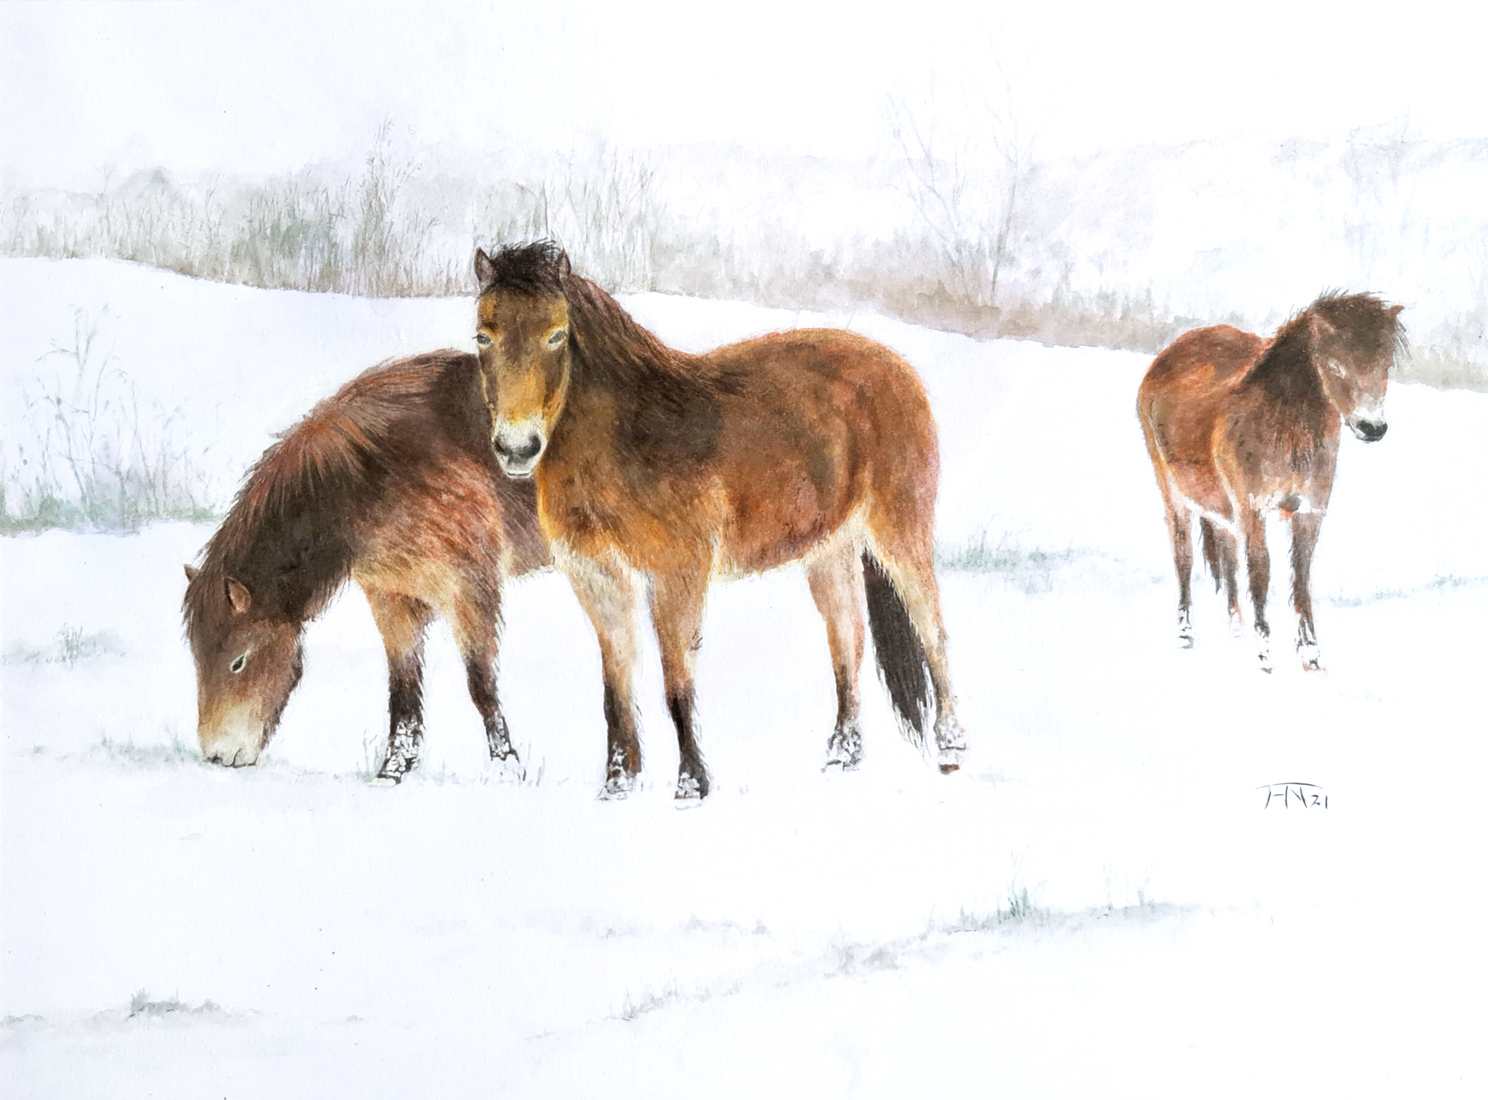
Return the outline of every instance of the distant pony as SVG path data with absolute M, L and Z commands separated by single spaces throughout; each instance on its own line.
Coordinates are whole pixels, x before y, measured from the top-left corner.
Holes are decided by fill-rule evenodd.
M 1260 666 L 1270 672 L 1270 633 L 1265 612 L 1270 566 L 1265 537 L 1265 517 L 1275 511 L 1291 523 L 1293 604 L 1299 618 L 1297 650 L 1305 669 L 1321 668 L 1310 595 L 1310 563 L 1333 485 L 1342 421 L 1361 440 L 1374 443 L 1386 433 L 1383 405 L 1390 367 L 1403 343 L 1399 305 L 1388 306 L 1374 295 L 1326 294 L 1266 339 L 1224 325 L 1185 333 L 1154 360 L 1139 389 L 1137 409 L 1166 508 L 1180 590 L 1178 619 L 1180 640 L 1187 647 L 1194 643 L 1190 616 L 1191 512 L 1199 516 L 1203 552 L 1217 586 L 1225 586 L 1233 630 L 1241 629 L 1237 581 L 1237 536 L 1244 542 Z
M 537 529 L 533 486 L 504 477 L 490 449 L 490 422 L 482 404 L 477 360 L 473 355 L 444 351 L 378 366 L 349 383 L 273 444 L 253 467 L 222 525 L 207 543 L 200 569 L 188 565 L 183 614 L 197 672 L 199 741 L 206 759 L 231 767 L 256 764 L 302 674 L 302 630 L 350 579 L 362 587 L 386 646 L 389 668 L 389 741 L 377 781 L 395 784 L 417 764 L 422 736 L 422 661 L 424 630 L 436 614 L 450 623 L 466 664 L 469 692 L 484 721 L 490 756 L 520 775 L 521 766 L 497 702 L 496 665 L 502 579 L 543 567 L 551 562 Z
M 639 601 L 647 593 L 660 647 L 667 702 L 680 744 L 677 799 L 706 798 L 710 781 L 695 737 L 694 666 L 706 590 L 715 577 L 752 574 L 800 559 L 827 630 L 838 694 L 837 724 L 828 744 L 827 765 L 851 769 L 861 761 L 858 678 L 865 640 L 861 607 L 865 597 L 880 667 L 902 726 L 912 741 L 922 744 L 933 695 L 938 763 L 945 773 L 958 768 L 965 743 L 955 715 L 931 552 L 938 473 L 937 434 L 925 391 L 913 369 L 892 350 L 840 329 L 777 333 L 694 356 L 667 348 L 597 285 L 572 273 L 566 255 L 548 242 L 477 253 L 477 330 L 482 388 L 496 456 L 509 477 L 536 480 L 541 528 L 597 631 L 602 660 L 608 744 L 604 797 L 624 797 L 642 765 L 632 694 Z

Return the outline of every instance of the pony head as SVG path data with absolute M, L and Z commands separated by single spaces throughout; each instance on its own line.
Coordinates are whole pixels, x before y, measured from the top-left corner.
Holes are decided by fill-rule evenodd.
M 550 241 L 500 249 L 493 257 L 478 249 L 474 266 L 480 287 L 476 334 L 483 397 L 490 413 L 492 445 L 501 468 L 510 478 L 530 478 L 541 458 L 567 395 L 573 361 L 568 302 L 563 285 L 571 270 L 566 254 Z
M 243 583 L 232 577 L 186 565 L 188 587 L 185 602 L 187 632 L 195 662 L 198 702 L 198 737 L 205 760 L 232 767 L 254 765 L 276 729 L 287 700 L 300 679 L 302 670 L 301 625 L 265 610 Z
M 1403 340 L 1403 330 L 1397 321 L 1402 305 L 1387 306 L 1373 294 L 1323 296 L 1308 309 L 1312 358 L 1327 398 L 1351 430 L 1361 440 L 1372 443 L 1383 437 L 1387 429 L 1383 408 L 1389 372 Z

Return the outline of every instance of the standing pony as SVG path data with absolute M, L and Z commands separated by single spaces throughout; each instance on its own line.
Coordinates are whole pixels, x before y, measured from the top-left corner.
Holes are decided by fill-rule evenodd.
M 839 714 L 828 747 L 827 766 L 854 767 L 861 761 L 858 676 L 865 641 L 861 605 L 865 596 L 881 670 L 905 734 L 922 745 L 933 694 L 938 762 L 945 773 L 958 768 L 965 742 L 955 716 L 931 550 L 939 455 L 935 427 L 924 389 L 911 367 L 887 348 L 842 330 L 813 330 L 772 334 L 696 356 L 667 348 L 594 283 L 572 274 L 566 255 L 547 241 L 478 255 L 477 341 L 495 454 L 509 477 L 536 479 L 540 526 L 596 630 L 602 657 L 608 750 L 603 797 L 624 797 L 642 765 L 632 692 L 638 603 L 647 589 L 661 653 L 667 703 L 680 743 L 677 799 L 706 798 L 710 782 L 697 742 L 694 712 L 694 666 L 706 590 L 714 577 L 753 574 L 801 559 L 826 629 L 836 675 Z
M 352 381 L 273 444 L 255 464 L 223 523 L 208 542 L 199 569 L 188 565 L 183 612 L 197 673 L 200 745 L 207 760 L 236 767 L 256 763 L 301 675 L 303 629 L 350 579 L 362 587 L 384 641 L 389 665 L 389 742 L 377 782 L 396 783 L 417 764 L 422 735 L 422 661 L 424 630 L 436 614 L 450 623 L 465 661 L 470 695 L 483 719 L 491 757 L 518 775 L 521 767 L 499 708 L 495 683 L 501 580 L 550 564 L 537 528 L 533 488 L 505 477 L 492 456 L 475 356 L 448 350 L 375 367 Z
M 1293 604 L 1299 619 L 1297 650 L 1305 669 L 1320 669 L 1310 595 L 1310 563 L 1334 482 L 1341 421 L 1362 441 L 1375 442 L 1387 432 L 1382 409 L 1390 368 L 1404 335 L 1396 320 L 1402 306 L 1387 306 L 1375 295 L 1324 295 L 1282 327 L 1269 341 L 1226 325 L 1200 329 L 1181 336 L 1155 359 L 1140 386 L 1137 409 L 1164 501 L 1180 588 L 1178 620 L 1181 643 L 1194 644 L 1190 617 L 1191 513 L 1198 514 L 1204 555 L 1217 586 L 1224 584 L 1233 629 L 1239 631 L 1240 611 L 1237 587 L 1237 535 L 1244 544 L 1260 666 L 1270 672 L 1269 628 L 1265 612 L 1270 566 L 1265 537 L 1265 516 L 1276 511 L 1291 527 Z

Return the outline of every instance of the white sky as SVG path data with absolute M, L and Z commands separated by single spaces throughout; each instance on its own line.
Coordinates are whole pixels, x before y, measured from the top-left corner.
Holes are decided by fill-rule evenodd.
M 891 93 L 922 102 L 931 87 L 943 122 L 964 90 L 974 97 L 999 88 L 998 65 L 1011 77 L 1019 114 L 1039 131 L 1039 150 L 1053 153 L 1226 134 L 1325 136 L 1405 116 L 1424 137 L 1488 136 L 1488 79 L 1479 57 L 1488 34 L 1488 16 L 1481 5 L 1081 2 L 839 4 L 754 2 L 723 6 L 597 2 L 289 5 L 224 3 L 0 4 L 0 183 L 96 187 L 106 161 L 125 171 L 160 163 L 179 172 L 275 172 L 363 154 L 378 123 L 388 118 L 418 146 L 490 150 L 509 138 L 563 150 L 594 136 L 624 147 L 714 141 L 829 156 L 886 148 L 885 103 Z

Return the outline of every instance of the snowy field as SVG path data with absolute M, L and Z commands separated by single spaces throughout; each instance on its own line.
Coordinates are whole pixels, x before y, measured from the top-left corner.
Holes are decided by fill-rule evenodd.
M 795 324 L 842 324 L 890 344 L 922 370 L 943 432 L 939 540 L 949 556 L 981 541 L 996 568 L 941 571 L 953 673 L 971 749 L 962 772 L 943 778 L 899 738 L 871 668 L 865 668 L 865 767 L 848 777 L 818 771 L 836 707 L 824 631 L 797 570 L 722 585 L 711 593 L 699 666 L 700 727 L 716 793 L 697 810 L 673 808 L 676 755 L 652 645 L 641 685 L 648 783 L 625 803 L 599 803 L 604 736 L 597 645 L 563 577 L 543 574 L 509 588 L 501 697 L 530 776 L 521 786 L 496 779 L 447 629 L 430 637 L 425 763 L 401 788 L 369 786 L 385 734 L 385 661 L 365 601 L 350 591 L 307 631 L 306 675 L 261 766 L 236 772 L 202 765 L 195 743 L 194 676 L 178 622 L 183 574 L 211 527 L 164 523 L 130 536 L 57 532 L 3 539 L 0 1076 L 6 1097 L 963 1096 L 1483 1095 L 1484 738 L 1481 624 L 1488 609 L 1488 527 L 1481 510 L 1488 396 L 1393 386 L 1382 443 L 1343 442 L 1336 494 L 1313 567 L 1324 673 L 1304 674 L 1291 660 L 1285 541 L 1272 534 L 1276 674 L 1261 675 L 1206 582 L 1197 587 L 1195 651 L 1177 650 L 1167 532 L 1133 408 L 1144 356 L 951 336 L 868 315 L 811 315 L 644 294 L 624 302 L 666 341 L 693 350 Z M 106 261 L 2 260 L 1 439 L 24 436 L 20 388 L 56 363 L 41 356 L 72 333 L 76 309 L 95 319 L 144 401 L 176 408 L 219 491 L 311 403 L 366 366 L 397 354 L 469 343 L 471 301 L 376 301 L 220 286 Z M 1269 784 L 1315 783 L 1328 807 L 1267 801 Z

